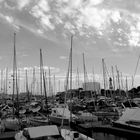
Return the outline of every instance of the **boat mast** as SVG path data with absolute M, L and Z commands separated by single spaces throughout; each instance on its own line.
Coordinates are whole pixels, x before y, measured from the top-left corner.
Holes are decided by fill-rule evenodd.
M 126 96 L 128 99 L 128 86 L 127 75 L 126 78 Z
M 41 59 L 42 55 L 41 57 L 42 53 L 42 50 L 40 48 L 40 93 L 42 97 L 42 69 L 43 71 L 42 64 L 42 59 L 41 61 L 42 57 Z
M 20 69 L 18 69 L 18 73 L 17 78 L 18 76 L 17 80 L 18 78 L 18 93 L 20 93 Z
M 42 74 L 43 80 L 44 91 L 45 97 L 45 103 L 47 110 L 48 111 L 48 102 L 46 88 L 46 83 L 45 76 L 44 72 L 43 63 L 42 50 L 40 48 L 40 54 L 41 66 L 42 72 L 43 76 Z M 48 114 L 48 112 L 47 113 L 47 117 L 49 117 Z
M 120 85 L 120 76 L 119 71 L 117 67 L 118 66 L 114 66 L 116 67 L 117 77 L 117 79 L 119 91 L 120 96 L 121 96 Z
M 112 73 L 113 83 L 113 89 L 115 92 L 115 84 L 114 71 L 113 66 L 110 68 L 112 69 Z
M 84 87 L 86 92 L 87 88 L 86 83 L 88 82 L 88 78 L 86 68 L 85 61 L 84 52 L 83 55 L 83 63 L 84 75 Z
M 3 70 L 1 70 L 1 92 L 3 92 Z
M 95 87 L 95 78 L 94 67 L 93 68 L 92 72 L 93 70 L 93 82 L 94 92 L 96 92 Z
M 53 93 L 54 97 L 56 93 L 56 80 L 55 73 L 53 77 L 54 81 L 54 95 Z
M 73 36 L 71 36 L 71 45 L 70 52 L 69 56 L 68 69 L 66 76 L 66 79 L 64 85 L 65 91 L 65 95 L 64 100 L 65 106 L 66 108 L 66 102 L 68 90 L 69 82 L 69 76 L 70 78 L 70 89 L 69 87 L 70 91 L 70 104 L 71 102 L 72 87 L 72 42 Z M 72 119 L 72 115 L 71 110 L 70 111 L 70 117 L 69 126 L 72 126 L 70 124 L 72 123 L 70 123 Z M 64 120 L 62 118 L 61 127 L 63 127 Z M 59 81 L 59 88 L 60 86 L 60 79 Z M 71 109 L 71 103 L 70 105 L 70 109 Z M 63 113 L 64 115 L 64 111 L 63 109 Z
M 35 68 L 33 68 L 33 75 L 32 88 L 32 95 L 35 95 L 35 83 L 36 79 L 35 74 Z
M 72 56 L 72 50 L 73 50 L 72 46 L 73 40 L 73 36 L 71 36 L 71 43 L 70 56 L 70 94 L 71 92 L 70 96 L 71 94 L 70 99 L 70 104 L 71 108 L 70 106 L 71 110 L 72 108 L 71 102 L 72 98 L 72 61 L 73 63 L 72 59 L 73 61 Z M 72 114 L 70 109 L 70 123 L 72 120 Z
M 134 81 L 137 70 L 140 58 L 140 54 L 139 56 L 136 64 L 135 72 L 134 70 L 134 75 L 132 77 L 132 89 L 134 85 Z
M 104 59 L 102 59 L 102 63 L 103 71 L 103 78 L 104 90 L 104 96 L 107 97 L 106 92 L 106 77 L 105 68 L 105 64 Z
M 77 66 L 77 87 L 79 88 L 80 87 L 79 76 L 79 70 Z
M 4 88 L 3 85 L 3 70 L 1 70 L 1 91 L 2 93 Z
M 8 74 L 8 68 L 6 68 L 5 73 L 5 94 L 7 94 L 7 86 Z
M 95 101 L 98 101 L 97 100 L 96 92 L 95 85 L 95 79 L 94 66 L 93 69 L 93 83 L 94 91 L 95 99 L 94 103 L 95 111 L 96 111 L 97 107 L 96 109 L 96 105 Z M 93 93 L 92 95 L 92 100 L 93 98 Z
M 51 77 L 50 66 L 49 68 L 49 79 L 48 77 L 49 83 L 48 82 L 49 86 L 48 84 L 49 87 L 49 96 L 52 96 L 52 92 L 51 81 Z
M 121 71 L 121 85 L 122 91 L 124 89 L 123 82 L 123 76 Z
M 14 113 L 14 96 L 16 92 L 16 109 L 17 117 L 19 117 L 19 97 L 18 93 L 17 78 L 18 78 L 17 75 L 17 69 L 16 54 L 16 33 L 14 33 L 14 50 L 13 65 L 13 115 Z
M 30 102 L 29 87 L 28 86 L 28 73 L 27 68 L 25 72 L 26 72 L 26 91 L 28 99 L 28 102 Z

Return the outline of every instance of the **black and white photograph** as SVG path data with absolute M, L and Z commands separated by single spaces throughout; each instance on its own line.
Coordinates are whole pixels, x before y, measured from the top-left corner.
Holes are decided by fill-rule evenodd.
M 140 140 L 140 0 L 0 0 L 0 140 Z

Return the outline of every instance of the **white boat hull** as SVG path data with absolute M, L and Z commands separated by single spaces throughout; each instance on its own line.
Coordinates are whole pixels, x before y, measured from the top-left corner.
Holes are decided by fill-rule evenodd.
M 77 140 L 81 138 L 83 140 L 94 140 L 94 138 L 89 137 L 81 133 L 74 131 L 73 131 L 66 129 L 61 129 L 61 135 L 64 139 L 65 140 Z
M 16 119 L 11 118 L 7 118 L 4 120 L 3 121 L 5 128 L 5 129 L 12 130 L 18 130 L 20 128 L 19 121 Z

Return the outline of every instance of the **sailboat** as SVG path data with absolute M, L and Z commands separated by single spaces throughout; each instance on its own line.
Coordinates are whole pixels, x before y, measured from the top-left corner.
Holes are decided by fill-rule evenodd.
M 32 96 L 30 92 L 29 91 L 28 82 L 28 78 L 27 69 L 26 71 L 26 88 L 27 98 L 29 105 L 28 110 L 29 108 L 29 111 L 34 113 L 39 111 L 41 108 L 41 107 L 38 102 L 34 101 L 31 100 Z
M 16 38 L 16 33 L 14 33 L 14 51 L 13 66 L 13 100 L 12 98 L 13 102 L 13 111 L 11 115 L 9 115 L 5 116 L 5 117 L 2 121 L 3 125 L 4 123 L 5 129 L 10 130 L 18 130 L 20 127 L 19 118 L 18 120 L 19 116 L 19 108 L 18 93 L 17 78 L 17 70 L 16 55 L 16 48 L 15 44 Z M 16 102 L 14 99 L 15 93 L 16 91 Z
M 61 125 L 61 124 L 63 120 L 63 125 L 68 125 L 70 121 L 70 115 L 71 113 L 68 107 L 69 106 L 67 106 L 63 104 L 59 104 L 59 105 L 52 108 L 52 111 L 49 117 L 51 122 L 55 124 Z M 72 114 L 73 119 L 76 119 L 77 118 L 76 115 Z
M 71 113 L 71 112 L 67 104 L 66 103 L 66 98 L 68 90 L 68 85 L 69 77 L 70 73 L 69 73 L 71 66 L 71 62 L 69 58 L 68 71 L 66 77 L 65 93 L 65 99 L 64 104 L 60 104 L 55 106 L 55 107 L 52 108 L 52 111 L 49 118 L 51 119 L 49 120 L 53 123 L 58 124 L 63 126 L 64 125 L 69 125 L 70 122 L 73 118 L 73 120 L 78 118 L 77 117 L 77 116 Z M 71 58 L 71 52 L 69 57 Z
M 72 115 L 71 111 L 70 113 L 70 119 L 69 124 L 70 128 L 68 129 L 63 128 L 63 125 L 61 128 L 61 133 L 62 137 L 66 140 L 76 140 L 80 139 L 87 140 L 94 140 L 94 139 L 87 136 L 83 134 L 78 132 L 79 131 L 75 131 L 71 130 Z M 70 75 L 70 90 L 72 93 L 72 42 L 73 36 L 71 36 L 71 46 L 70 50 L 69 63 L 68 74 L 68 78 Z M 66 85 L 66 88 L 68 84 L 68 79 Z M 66 95 L 65 97 L 65 104 L 66 102 Z M 70 96 L 70 100 L 71 102 L 71 98 Z M 67 90 L 67 88 L 65 89 Z
M 43 125 L 47 125 L 49 123 L 48 114 L 46 116 L 39 112 L 40 108 L 40 106 L 37 107 L 33 109 L 32 107 L 32 112 L 35 114 L 33 116 L 29 118 L 29 123 L 30 121 L 31 125 L 36 126 Z M 40 55 L 41 69 L 42 75 L 41 75 L 43 78 L 43 82 L 45 97 L 45 102 L 47 108 L 48 106 L 47 105 L 48 103 L 47 98 L 46 87 L 45 78 L 43 66 L 43 64 L 42 51 L 40 48 Z M 42 85 L 40 86 L 42 87 Z M 42 90 L 42 88 L 40 89 Z
M 140 116 L 139 118 L 140 114 L 140 108 L 138 107 L 132 107 L 130 108 L 126 108 L 122 115 L 118 120 L 113 122 L 113 127 L 114 127 L 127 130 L 127 131 L 132 130 L 130 131 L 140 132 Z

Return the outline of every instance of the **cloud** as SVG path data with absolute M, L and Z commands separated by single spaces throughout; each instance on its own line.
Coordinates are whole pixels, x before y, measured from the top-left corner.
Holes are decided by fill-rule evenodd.
M 20 28 L 16 22 L 15 22 L 13 17 L 12 16 L 8 16 L 0 13 L 0 18 L 4 20 L 3 21 L 7 23 L 11 26 L 12 26 L 12 28 L 16 31 L 18 31 Z
M 0 2 L 3 6 L 0 10 L 1 14 L 0 17 L 7 21 L 10 24 L 18 28 L 21 26 L 36 34 L 46 38 L 52 33 L 55 39 L 55 35 L 58 37 L 62 35 L 66 36 L 68 34 L 74 34 L 87 37 L 88 38 L 92 38 L 96 36 L 97 40 L 101 40 L 102 39 L 107 41 L 107 43 L 112 42 L 110 46 L 113 45 L 111 50 L 118 50 L 118 45 L 123 47 L 128 46 L 132 48 L 140 46 L 140 33 L 139 35 L 140 27 L 140 16 L 139 12 L 140 2 L 137 0 L 133 1 L 129 0 L 130 1 L 124 0 L 111 0 L 107 1 L 103 0 L 86 0 L 88 1 L 82 0 L 50 0 L 52 1 L 44 0 L 38 0 L 40 1 L 35 0 L 29 1 L 31 0 L 7 0 L 5 1 L 1 0 Z M 24 18 L 20 19 L 20 17 L 24 12 L 29 15 L 28 19 Z M 34 20 L 27 20 L 32 19 Z M 12 7 L 10 8 L 7 7 Z
M 4 59 L 2 58 L 4 57 L 0 56 L 0 60 Z
M 50 8 L 48 4 L 48 1 L 44 0 L 40 0 L 38 3 L 38 5 L 42 11 L 47 12 L 51 9 Z
M 20 10 L 21 10 L 28 5 L 29 5 L 30 1 L 31 0 L 17 0 L 18 8 Z
M 59 58 L 63 60 L 67 59 L 67 57 L 65 56 L 60 56 Z

